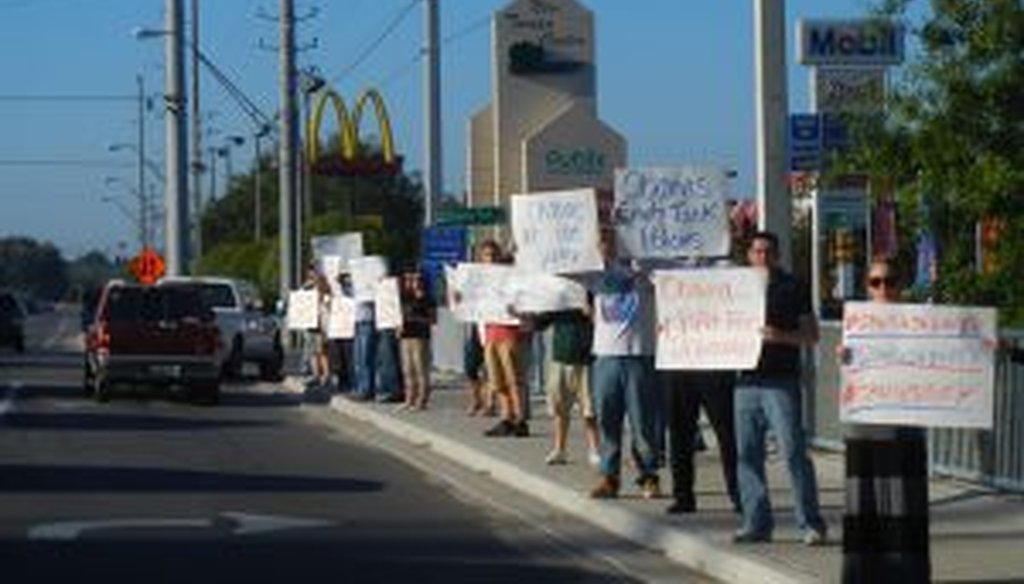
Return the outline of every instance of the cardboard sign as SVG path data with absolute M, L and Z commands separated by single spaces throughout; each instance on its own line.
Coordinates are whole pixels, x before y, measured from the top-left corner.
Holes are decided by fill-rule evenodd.
M 381 256 L 365 256 L 363 257 L 350 259 L 348 263 L 351 276 L 353 295 L 355 299 L 360 301 L 373 300 L 376 295 L 377 284 L 382 278 L 386 277 L 388 272 L 386 260 Z
M 343 266 L 351 259 L 364 256 L 362 232 L 351 232 L 335 235 L 311 237 L 311 244 L 314 260 L 319 261 L 326 256 L 340 256 Z
M 657 322 L 656 333 L 656 369 L 714 370 L 741 370 L 755 368 L 760 358 L 762 342 L 761 330 L 765 322 L 767 275 L 763 270 L 752 268 L 714 268 L 708 269 L 661 271 L 654 272 Z
M 516 266 L 525 270 L 544 273 L 574 273 L 602 270 L 603 263 L 599 248 L 598 214 L 595 191 L 589 189 L 582 190 L 513 195 L 511 201 L 512 230 L 516 248 Z
M 398 277 L 383 278 L 377 285 L 374 308 L 376 326 L 377 330 L 390 329 L 399 329 L 403 323 Z
M 510 282 L 514 291 L 513 305 L 518 312 L 525 313 L 536 313 L 553 312 L 586 307 L 588 302 L 586 289 L 581 285 L 571 280 L 562 277 L 546 274 L 538 274 L 517 272 Z
M 677 168 L 620 169 L 616 171 L 613 222 L 615 226 L 617 250 L 620 257 L 626 258 L 685 257 L 720 257 L 729 255 L 730 237 L 726 196 L 726 176 L 724 170 L 712 168 L 685 167 Z
M 931 427 L 992 428 L 996 326 L 997 310 L 988 308 L 860 302 L 848 302 L 844 305 L 843 344 L 849 357 L 843 366 L 840 399 L 840 419 L 847 423 L 890 424 Z
M 306 330 L 319 328 L 319 293 L 315 290 L 294 290 L 289 293 L 286 318 L 287 328 L 291 330 Z
M 457 319 L 466 322 L 476 322 L 502 324 L 518 324 L 519 320 L 509 314 L 509 307 L 513 306 L 515 301 L 515 289 L 511 282 L 516 270 L 511 266 L 498 264 L 476 263 L 461 263 L 454 269 L 447 269 L 449 291 L 452 311 Z
M 335 295 L 331 298 L 327 320 L 327 329 L 326 334 L 329 339 L 350 339 L 354 338 L 355 328 L 355 318 L 356 304 L 354 300 L 346 296 Z

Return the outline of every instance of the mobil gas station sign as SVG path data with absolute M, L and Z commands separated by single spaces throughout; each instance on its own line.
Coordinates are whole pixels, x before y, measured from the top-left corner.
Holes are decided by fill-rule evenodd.
M 798 62 L 805 65 L 862 66 L 880 67 L 898 65 L 904 60 L 904 27 L 897 23 L 880 19 L 864 19 L 860 20 L 799 20 L 797 29 Z

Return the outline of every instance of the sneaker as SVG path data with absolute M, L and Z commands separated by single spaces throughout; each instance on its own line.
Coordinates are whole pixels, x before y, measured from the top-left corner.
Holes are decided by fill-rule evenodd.
M 645 499 L 651 499 L 661 497 L 659 478 L 655 475 L 650 475 L 643 478 L 639 481 L 642 497 Z
M 601 459 L 598 450 L 590 450 L 587 457 L 588 462 L 591 466 L 596 468 L 600 466 Z
M 824 545 L 826 542 L 827 536 L 824 530 L 819 531 L 819 530 L 811 528 L 806 530 L 803 535 L 802 541 L 807 546 L 812 547 Z
M 733 543 L 738 544 L 766 543 L 770 542 L 772 538 L 770 533 L 761 533 L 744 529 L 740 529 L 733 533 L 732 539 Z
M 556 449 L 551 450 L 545 458 L 545 463 L 548 465 L 563 465 L 567 463 L 567 458 L 564 450 Z
M 696 505 L 693 500 L 676 498 L 673 502 L 665 511 L 668 514 L 687 514 L 696 512 Z
M 513 426 L 512 431 L 512 435 L 516 437 L 527 437 L 530 435 L 529 426 L 527 422 L 521 419 L 520 421 L 512 423 Z
M 512 435 L 516 426 L 512 421 L 503 419 L 489 429 L 484 432 L 484 435 L 488 437 L 506 437 Z
M 597 486 L 590 491 L 590 497 L 596 499 L 610 499 L 617 498 L 619 489 L 619 481 L 617 478 L 609 476 L 603 476 Z

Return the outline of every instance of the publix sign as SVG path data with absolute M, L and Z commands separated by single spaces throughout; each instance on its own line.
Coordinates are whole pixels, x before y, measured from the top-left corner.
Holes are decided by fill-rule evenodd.
M 901 64 L 904 56 L 904 30 L 901 25 L 887 20 L 877 19 L 866 19 L 862 20 L 802 20 L 798 22 L 797 32 L 798 62 L 805 65 L 835 65 L 888 66 Z
M 547 150 L 544 154 L 544 169 L 547 174 L 555 175 L 581 177 L 582 176 L 599 176 L 605 173 L 607 169 L 606 158 L 605 154 L 589 147 L 580 147 L 578 148 L 554 148 Z

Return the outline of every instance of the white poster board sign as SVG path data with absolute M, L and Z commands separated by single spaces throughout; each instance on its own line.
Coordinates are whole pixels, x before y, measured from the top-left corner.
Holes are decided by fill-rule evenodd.
M 515 301 L 515 289 L 511 282 L 515 274 L 515 269 L 511 266 L 499 264 L 475 263 L 459 263 L 454 270 L 448 270 L 448 288 L 453 298 L 451 307 L 456 318 L 464 322 L 477 322 L 501 324 L 518 324 L 518 319 L 510 315 L 508 309 Z
M 319 236 L 311 238 L 311 247 L 314 259 L 318 261 L 327 256 L 337 256 L 341 258 L 343 266 L 351 259 L 363 256 L 363 245 L 362 232 L 350 232 L 336 235 Z
M 761 332 L 766 316 L 766 272 L 753 268 L 714 268 L 706 269 L 654 271 L 657 324 L 656 331 L 656 369 L 713 370 L 742 370 L 756 367 L 760 358 L 762 342 Z
M 327 337 L 330 339 L 350 339 L 354 338 L 355 328 L 355 318 L 356 304 L 354 300 L 346 296 L 334 295 L 331 299 L 327 322 Z
M 548 274 L 529 273 L 520 271 L 515 274 L 511 280 L 514 296 L 513 304 L 517 311 L 524 313 L 537 313 L 552 312 L 586 307 L 588 302 L 586 289 L 578 283 L 565 278 Z
M 511 200 L 511 225 L 516 248 L 516 266 L 527 271 L 546 273 L 574 273 L 602 270 L 603 263 L 599 248 L 598 214 L 595 192 L 591 189 L 512 195 Z
M 615 179 L 615 201 L 613 211 L 613 221 L 615 225 L 617 250 L 620 257 L 639 258 L 674 257 L 720 257 L 729 255 L 730 237 L 726 194 L 727 190 L 727 178 L 724 170 L 716 168 L 692 167 L 671 168 L 617 169 Z
M 357 258 L 350 259 L 348 263 L 351 277 L 353 296 L 359 301 L 372 300 L 376 297 L 377 284 L 383 278 L 387 276 L 387 262 L 382 256 L 364 256 Z
M 847 363 L 843 364 L 840 398 L 840 419 L 846 423 L 889 424 L 931 427 L 950 427 L 991 429 L 993 424 L 994 348 L 985 344 L 995 343 L 997 310 L 989 308 L 859 302 L 848 302 L 844 305 L 843 344 L 848 354 Z
M 403 322 L 398 277 L 389 277 L 378 281 L 374 306 L 376 327 L 379 330 L 400 328 Z
M 315 290 L 294 290 L 289 293 L 286 316 L 287 328 L 291 330 L 306 330 L 319 328 L 319 293 Z

